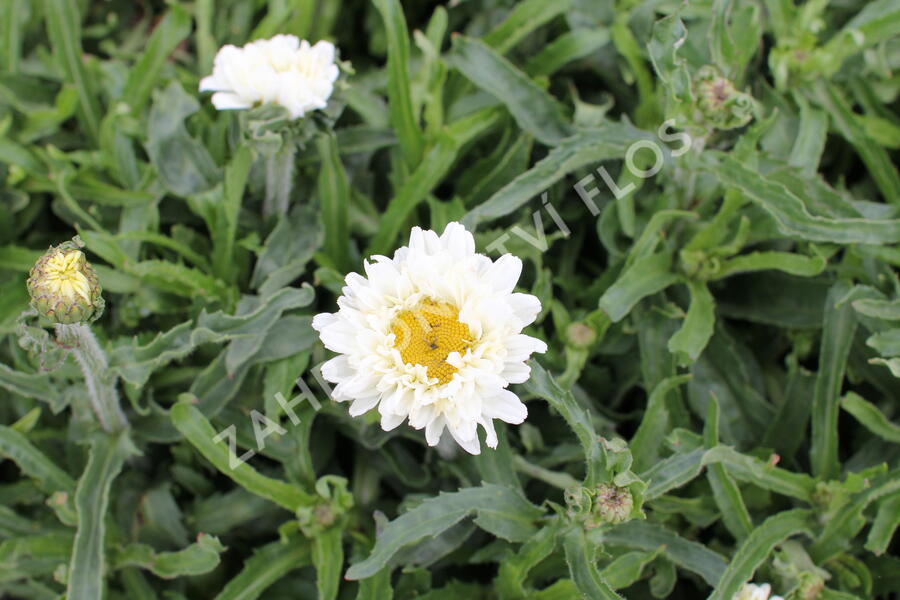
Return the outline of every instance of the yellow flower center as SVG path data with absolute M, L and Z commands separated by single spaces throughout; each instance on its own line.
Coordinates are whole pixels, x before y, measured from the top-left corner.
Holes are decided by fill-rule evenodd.
M 450 304 L 429 299 L 425 299 L 413 309 L 403 311 L 397 314 L 390 328 L 395 337 L 395 345 L 405 363 L 425 366 L 429 377 L 438 379 L 440 384 L 448 383 L 458 369 L 446 362 L 447 355 L 455 351 L 463 355 L 473 341 L 469 327 L 458 320 L 458 309 Z
M 82 269 L 84 262 L 84 254 L 80 251 L 74 250 L 67 252 L 58 252 L 47 260 L 41 282 L 50 294 L 56 297 L 64 297 L 71 301 L 76 301 L 79 296 L 85 301 L 90 302 L 90 284 Z

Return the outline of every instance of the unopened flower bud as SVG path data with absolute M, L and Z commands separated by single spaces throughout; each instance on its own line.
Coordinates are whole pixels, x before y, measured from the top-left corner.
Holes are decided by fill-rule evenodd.
M 701 68 L 694 80 L 695 91 L 698 97 L 697 108 L 705 120 L 718 129 L 731 129 L 743 126 L 752 119 L 753 99 L 748 94 L 738 91 L 730 80 L 721 75 L 716 68 L 709 66 Z
M 597 339 L 597 335 L 593 329 L 588 325 L 582 322 L 572 322 L 566 329 L 566 337 L 569 344 L 577 348 L 588 348 L 593 345 Z
M 631 493 L 628 489 L 609 484 L 600 484 L 595 494 L 593 504 L 593 512 L 600 522 L 610 524 L 622 523 L 630 518 L 633 506 L 633 499 Z
M 58 246 L 52 247 L 40 257 L 31 270 L 27 285 L 32 307 L 37 310 L 40 315 L 57 324 L 71 324 L 88 322 L 97 319 L 102 313 L 104 305 L 98 278 L 76 242 L 64 242 Z

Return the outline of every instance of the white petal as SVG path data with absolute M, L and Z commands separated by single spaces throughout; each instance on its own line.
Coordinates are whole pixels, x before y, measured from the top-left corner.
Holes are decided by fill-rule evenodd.
M 252 103 L 247 102 L 235 94 L 228 92 L 216 92 L 212 97 L 212 104 L 219 110 L 247 109 L 252 107 Z
M 521 424 L 526 418 L 528 413 L 527 408 L 516 395 L 508 390 L 502 390 L 499 394 L 489 399 L 485 400 L 483 410 L 484 416 L 488 418 L 498 418 L 510 424 Z
M 495 261 L 485 274 L 485 278 L 489 280 L 496 291 L 505 294 L 511 293 L 519 279 L 522 269 L 522 261 L 517 257 L 509 254 L 505 254 Z
M 375 395 L 364 398 L 361 398 L 354 400 L 349 409 L 349 414 L 354 417 L 361 416 L 373 408 L 378 404 L 380 396 Z

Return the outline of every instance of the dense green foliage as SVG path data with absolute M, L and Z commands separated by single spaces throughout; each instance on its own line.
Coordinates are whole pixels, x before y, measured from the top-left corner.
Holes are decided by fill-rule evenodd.
M 698 0 L 461 0 L 447 3 L 391 0 L 4 0 L 0 13 L 0 362 L 0 597 L 38 599 L 391 599 L 731 598 L 745 581 L 769 582 L 787 598 L 896 598 L 900 591 L 900 277 L 900 113 L 900 5 L 894 0 Z M 440 230 L 453 219 L 464 222 L 492 259 L 506 249 L 526 261 L 520 288 L 541 298 L 543 313 L 528 333 L 549 342 L 526 384 L 515 387 L 530 409 L 526 424 L 499 428 L 500 447 L 475 456 L 427 448 L 423 434 L 406 426 L 383 433 L 374 414 L 354 419 L 317 384 L 314 367 L 329 357 L 310 325 L 314 313 L 334 310 L 345 272 L 361 270 L 362 258 L 400 247 L 413 224 Z M 278 111 L 218 112 L 197 89 L 219 47 L 283 33 L 334 41 L 348 66 L 330 108 L 288 134 Z M 108 356 L 130 425 L 112 434 L 99 429 L 81 372 L 46 324 L 28 314 L 27 271 L 46 248 L 79 235 L 104 289 L 106 313 L 90 326 Z M 276 183 L 290 198 L 290 214 L 266 216 L 267 161 L 290 134 L 306 142 Z M 599 490 L 630 502 L 610 509 Z

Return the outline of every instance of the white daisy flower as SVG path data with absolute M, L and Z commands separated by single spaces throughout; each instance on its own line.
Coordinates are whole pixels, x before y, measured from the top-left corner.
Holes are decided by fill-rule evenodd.
M 212 97 L 213 104 L 218 110 L 245 109 L 262 104 L 278 104 L 288 109 L 292 118 L 296 119 L 313 110 L 325 108 L 340 70 L 335 63 L 335 46 L 328 41 L 320 41 L 313 45 L 292 35 L 277 35 L 270 39 L 252 42 L 240 48 L 230 45 L 223 46 L 215 57 L 213 74 L 201 80 L 199 91 L 215 91 Z
M 327 348 L 340 354 L 323 365 L 323 378 L 337 384 L 331 396 L 338 401 L 352 401 L 349 413 L 357 417 L 378 406 L 383 430 L 391 430 L 408 419 L 412 427 L 425 430 L 427 444 L 437 445 L 445 428 L 462 448 L 473 454 L 479 454 L 478 424 L 485 428 L 487 445 L 497 447 L 493 418 L 517 425 L 527 417 L 527 408 L 507 386 L 528 380 L 530 369 L 525 363 L 532 353 L 547 351 L 545 342 L 523 334 L 522 329 L 534 321 L 540 310 L 540 302 L 532 295 L 512 292 L 523 268 L 520 258 L 507 254 L 494 261 L 475 251 L 474 237 L 459 223 L 450 223 L 440 237 L 434 231 L 412 228 L 409 246 L 398 249 L 392 258 L 376 255 L 364 263 L 366 275 L 348 274 L 337 313 L 318 314 L 312 323 Z
M 780 596 L 775 595 L 771 596 L 771 586 L 767 583 L 759 585 L 750 583 L 746 583 L 738 593 L 733 596 L 733 600 L 785 600 Z

